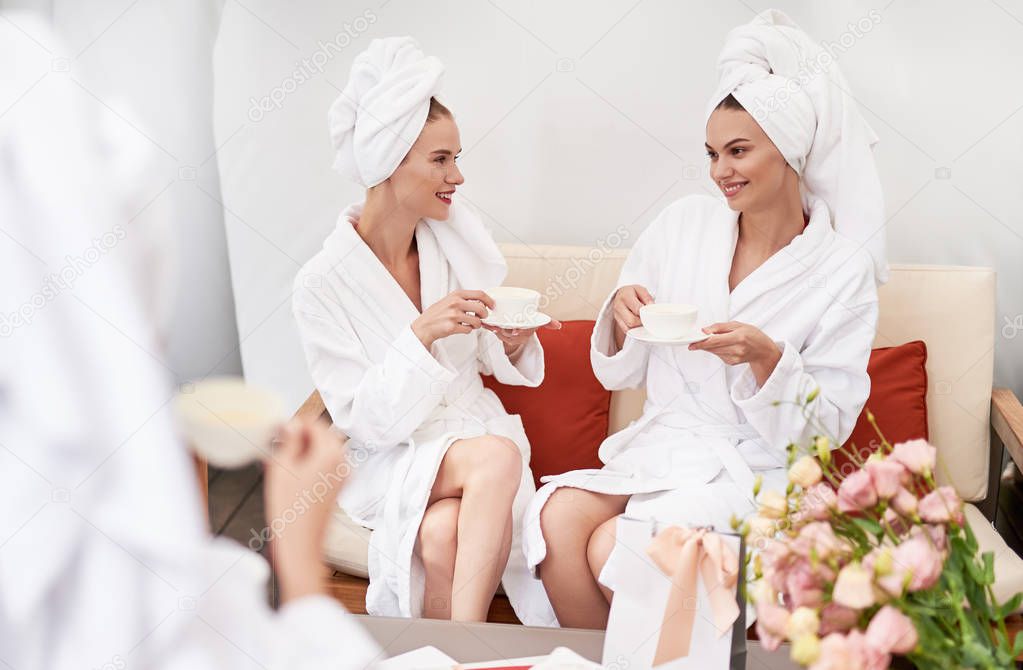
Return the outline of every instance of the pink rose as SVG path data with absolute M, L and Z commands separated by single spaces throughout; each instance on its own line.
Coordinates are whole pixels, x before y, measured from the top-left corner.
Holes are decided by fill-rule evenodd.
M 849 549 L 848 545 L 836 536 L 829 523 L 818 521 L 807 524 L 801 529 L 797 538 L 791 545 L 794 552 L 807 559 L 811 558 L 811 552 L 815 552 L 818 559 L 825 560 L 837 554 L 842 553 Z
M 943 570 L 944 556 L 933 545 L 931 540 L 922 534 L 917 534 L 896 547 L 894 554 L 894 566 L 903 568 L 909 572 L 911 576 L 908 589 L 914 591 L 930 588 L 936 584 Z
M 811 666 L 809 670 L 860 670 L 863 664 L 861 653 L 850 645 L 846 636 L 839 633 L 832 633 L 822 638 L 819 659 Z
M 874 616 L 866 629 L 866 639 L 869 645 L 885 653 L 906 654 L 913 650 L 918 642 L 918 634 L 912 621 L 898 609 L 889 605 L 884 605 Z
M 917 475 L 932 473 L 936 462 L 936 448 L 923 439 L 916 439 L 894 445 L 893 450 L 889 457 L 905 466 L 907 470 Z
M 862 666 L 863 670 L 886 670 L 890 667 L 891 659 L 891 655 L 884 651 L 876 648 L 869 643 L 864 633 L 859 630 L 853 630 L 847 636 L 847 644 L 858 651 L 862 659 Z
M 882 670 L 888 667 L 891 658 L 886 654 L 882 654 L 868 645 L 864 636 L 860 631 L 855 630 L 846 635 L 832 633 L 826 636 L 821 643 L 820 654 L 817 661 L 810 666 L 810 670 Z
M 926 495 L 919 501 L 918 512 L 922 519 L 931 523 L 946 523 L 952 521 L 961 526 L 963 522 L 963 503 L 952 486 L 942 486 Z
M 820 617 L 821 625 L 819 635 L 824 636 L 834 632 L 844 632 L 852 628 L 858 623 L 859 611 L 836 603 L 832 602 L 824 606 L 820 613 Z
M 784 591 L 787 596 L 787 602 L 793 607 L 817 607 L 822 604 L 824 582 L 834 574 L 826 565 L 819 565 L 817 569 L 812 568 L 807 560 L 798 560 L 786 574 Z
M 911 523 L 901 516 L 893 509 L 889 507 L 885 511 L 882 517 L 883 521 L 886 522 L 897 536 L 902 536 L 911 527 Z
M 867 461 L 863 469 L 868 473 L 879 498 L 886 500 L 892 498 L 902 488 L 903 484 L 908 483 L 909 477 L 908 472 L 902 464 L 891 459 Z
M 946 526 L 942 524 L 933 525 L 929 524 L 919 525 L 913 527 L 910 532 L 910 537 L 919 535 L 929 539 L 933 546 L 944 555 L 948 548 L 948 539 Z
M 845 478 L 839 486 L 837 497 L 838 509 L 843 512 L 854 512 L 861 511 L 874 506 L 878 500 L 876 491 L 869 473 L 864 470 L 857 470 Z
M 771 587 L 780 593 L 786 589 L 786 576 L 792 564 L 797 558 L 790 549 L 787 543 L 776 540 L 770 540 L 761 555 L 764 576 Z
M 831 511 L 837 508 L 837 494 L 827 483 L 821 482 L 809 488 L 804 494 L 802 500 L 802 510 L 808 519 L 822 521 L 828 519 Z
M 901 515 L 910 518 L 917 512 L 918 506 L 917 498 L 908 490 L 901 486 L 890 502 L 892 508 Z
M 788 610 L 779 605 L 767 602 L 756 603 L 756 612 L 757 616 L 756 627 L 757 635 L 765 649 L 772 651 L 776 650 L 783 641 L 790 614 Z
M 893 556 L 891 570 L 886 574 L 877 576 L 876 581 L 878 586 L 886 593 L 893 597 L 899 597 L 903 594 L 909 579 L 909 569 L 895 561 Z

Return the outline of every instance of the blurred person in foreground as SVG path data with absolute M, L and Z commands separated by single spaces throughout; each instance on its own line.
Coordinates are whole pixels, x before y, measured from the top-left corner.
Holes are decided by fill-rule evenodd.
M 0 613 L 0 664 L 13 668 L 366 668 L 382 657 L 375 642 L 342 607 L 323 592 L 322 538 L 338 488 L 298 515 L 274 541 L 282 607 L 275 613 L 266 601 L 267 562 L 235 542 L 209 536 L 191 458 L 174 433 L 169 403 L 174 393 L 163 360 L 158 325 L 167 313 L 170 268 L 160 223 L 135 216 L 148 206 L 136 191 L 143 180 L 145 139 L 122 119 L 112 116 L 66 76 L 48 74 L 31 86 L 35 64 L 49 71 L 51 56 L 23 36 L 31 33 L 54 45 L 47 24 L 30 15 L 9 15 L 0 25 L 0 99 L 8 110 L 0 116 L 0 353 Z M 341 472 L 344 446 L 321 426 L 288 424 L 266 468 L 267 518 L 290 518 L 285 512 L 327 472 Z

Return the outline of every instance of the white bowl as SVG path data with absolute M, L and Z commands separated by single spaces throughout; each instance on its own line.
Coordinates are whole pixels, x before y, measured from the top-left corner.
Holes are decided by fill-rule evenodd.
M 655 303 L 640 307 L 640 318 L 643 326 L 655 337 L 668 339 L 681 337 L 691 332 L 696 327 L 698 309 L 696 306 L 687 304 L 661 303 Z
M 502 287 L 489 288 L 486 292 L 494 301 L 494 308 L 489 311 L 488 321 L 493 321 L 497 323 L 530 323 L 537 313 L 540 296 L 539 292 L 531 289 L 515 287 Z
M 269 457 L 272 443 L 278 429 L 287 419 L 283 403 L 276 394 L 247 384 L 243 379 L 235 377 L 214 377 L 192 384 L 184 384 L 174 400 L 174 410 L 185 438 L 191 448 L 215 466 L 223 468 L 237 468 Z

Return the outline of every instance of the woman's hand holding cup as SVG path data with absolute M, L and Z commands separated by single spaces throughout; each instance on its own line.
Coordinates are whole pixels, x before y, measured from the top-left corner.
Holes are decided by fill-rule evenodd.
M 623 346 L 626 333 L 631 329 L 641 325 L 640 310 L 643 306 L 654 303 L 654 298 L 645 287 L 638 285 L 628 285 L 618 289 L 612 301 L 612 313 L 615 325 L 615 340 L 619 349 Z
M 481 320 L 486 317 L 494 306 L 494 301 L 486 292 L 475 290 L 456 290 L 428 308 L 412 323 L 412 330 L 427 349 L 437 340 L 455 334 L 464 334 L 481 327 Z

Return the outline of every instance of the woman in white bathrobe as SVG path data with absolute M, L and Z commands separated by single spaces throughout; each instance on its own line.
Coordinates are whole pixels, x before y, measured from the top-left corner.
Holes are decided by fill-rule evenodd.
M 788 85 L 779 62 L 791 36 L 779 37 L 778 28 L 791 24 L 779 13 L 768 12 L 732 33 L 722 55 L 722 87 L 712 99 L 705 132 L 711 177 L 726 199 L 691 195 L 667 207 L 638 239 L 624 266 L 617 287 L 600 310 L 590 345 L 594 372 L 607 389 L 646 387 L 647 398 L 641 418 L 605 440 L 598 451 L 604 467 L 545 478 L 526 515 L 525 544 L 528 565 L 538 571 L 562 626 L 601 628 L 606 624 L 613 590 L 624 574 L 616 562 L 615 517 L 619 514 L 677 524 L 710 525 L 727 532 L 732 515 L 742 518 L 753 509 L 754 472 L 763 477 L 765 488 L 784 489 L 787 444 L 805 444 L 816 434 L 829 434 L 839 444 L 849 436 L 870 391 L 866 368 L 877 320 L 876 268 L 884 275 L 883 236 L 876 259 L 862 246 L 879 224 L 880 192 L 867 141 L 857 145 L 869 130 L 845 98 L 847 118 L 857 118 L 860 127 L 832 126 L 809 89 L 773 115 L 759 114 L 763 101 Z M 680 346 L 645 344 L 627 333 L 640 325 L 639 308 L 654 302 L 696 304 L 706 340 Z M 827 143 L 852 156 L 859 173 L 843 174 L 840 181 L 820 178 L 821 156 L 813 153 Z M 808 417 L 796 401 L 819 389 Z M 750 53 L 762 56 L 759 69 L 746 67 Z M 855 181 L 858 191 L 844 188 Z
M 350 82 L 331 110 L 331 127 L 339 157 L 334 167 L 367 187 L 365 201 L 346 208 L 320 252 L 303 267 L 296 279 L 293 307 L 313 380 L 335 425 L 347 435 L 355 471 L 339 502 L 352 519 L 370 529 L 368 612 L 379 615 L 485 620 L 495 590 L 501 582 L 520 620 L 533 625 L 553 625 L 554 617 L 544 591 L 525 569 L 520 542 L 521 514 L 535 489 L 529 469 L 529 444 L 519 417 L 507 413 L 494 393 L 483 387 L 480 374 L 492 374 L 502 383 L 535 386 L 544 378 L 543 354 L 534 330 L 501 331 L 481 325 L 494 301 L 481 289 L 501 285 L 506 271 L 504 260 L 482 223 L 454 194 L 464 179 L 455 161 L 462 147 L 452 114 L 433 98 L 442 68 L 436 59 L 425 57 L 410 38 L 375 40 L 355 61 Z

